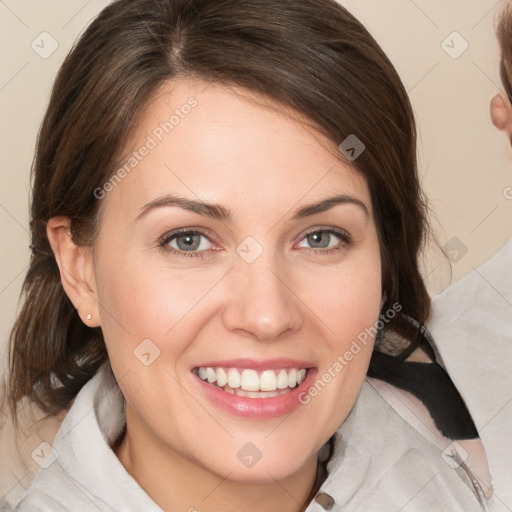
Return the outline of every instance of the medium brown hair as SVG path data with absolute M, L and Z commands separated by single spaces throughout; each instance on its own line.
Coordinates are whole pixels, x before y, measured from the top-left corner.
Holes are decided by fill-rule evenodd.
M 512 90 L 511 86 L 512 68 L 512 3 L 508 0 L 504 4 L 499 17 L 496 32 L 500 48 L 500 76 L 506 93 L 512 104 Z
M 427 227 L 426 207 L 417 172 L 415 122 L 407 93 L 392 63 L 364 27 L 335 0 L 117 0 L 106 7 L 84 32 L 60 68 L 38 138 L 33 166 L 30 232 L 33 251 L 22 291 L 24 302 L 10 336 L 9 401 L 14 413 L 17 402 L 25 396 L 52 415 L 64 409 L 107 358 L 101 329 L 85 327 L 64 291 L 46 232 L 47 221 L 54 216 L 70 217 L 73 240 L 80 246 L 92 246 L 98 226 L 100 201 L 92 193 L 114 173 L 120 152 L 145 105 L 164 82 L 178 76 L 196 77 L 208 82 L 239 86 L 268 97 L 308 118 L 336 146 L 353 134 L 366 145 L 366 150 L 352 163 L 340 151 L 339 158 L 364 175 L 369 187 L 379 239 L 382 265 L 382 287 L 388 297 L 384 308 L 399 302 L 403 311 L 391 320 L 388 326 L 405 332 L 410 316 L 422 326 L 430 314 L 430 300 L 418 268 L 418 257 L 423 246 Z M 420 343 L 415 335 L 409 333 L 414 345 Z

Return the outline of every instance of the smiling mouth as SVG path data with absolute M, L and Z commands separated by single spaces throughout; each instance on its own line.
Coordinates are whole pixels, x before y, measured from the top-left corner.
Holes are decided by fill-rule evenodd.
M 193 373 L 204 381 L 217 388 L 234 395 L 252 398 L 270 398 L 291 392 L 305 380 L 308 370 L 305 368 L 286 368 L 260 371 L 252 369 L 245 369 L 214 367 L 198 367 L 193 369 Z

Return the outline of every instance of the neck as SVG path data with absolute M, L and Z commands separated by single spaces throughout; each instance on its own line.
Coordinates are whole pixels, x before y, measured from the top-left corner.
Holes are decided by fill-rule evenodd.
M 186 458 L 153 436 L 148 435 L 136 424 L 132 425 L 133 416 L 127 406 L 127 427 L 125 435 L 113 449 L 124 467 L 158 506 L 167 512 L 178 510 L 193 512 L 236 512 L 249 509 L 253 512 L 266 512 L 270 510 L 278 510 L 282 512 L 302 512 L 306 509 L 316 490 L 317 457 L 313 457 L 295 473 L 282 480 L 271 479 L 270 481 L 259 483 L 240 482 L 230 479 L 230 475 L 217 475 L 195 461 Z

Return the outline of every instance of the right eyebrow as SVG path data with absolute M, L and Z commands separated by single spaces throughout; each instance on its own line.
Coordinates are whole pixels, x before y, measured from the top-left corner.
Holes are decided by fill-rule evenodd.
M 177 206 L 186 210 L 192 211 L 201 215 L 210 217 L 216 220 L 225 221 L 232 223 L 234 222 L 234 216 L 232 212 L 221 205 L 218 204 L 195 200 L 185 198 L 171 194 L 167 194 L 164 196 L 156 199 L 148 203 L 142 207 L 141 211 L 137 217 L 136 222 L 139 220 L 152 210 L 159 208 L 170 206 Z

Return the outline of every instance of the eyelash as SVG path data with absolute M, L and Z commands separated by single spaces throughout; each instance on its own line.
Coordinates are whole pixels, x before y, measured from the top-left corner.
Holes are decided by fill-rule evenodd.
M 209 256 L 205 253 L 209 251 L 182 251 L 171 248 L 167 245 L 174 239 L 181 235 L 200 235 L 205 237 L 211 242 L 210 238 L 203 232 L 186 228 L 182 228 L 182 229 L 167 233 L 160 239 L 158 246 L 166 252 L 181 258 L 204 258 Z M 316 229 L 306 232 L 301 239 L 301 241 L 309 235 L 317 233 L 326 233 L 334 235 L 341 239 L 341 244 L 336 247 L 328 249 L 317 249 L 311 248 L 307 251 L 308 255 L 329 255 L 344 248 L 348 247 L 353 243 L 350 235 L 340 230 L 330 228 L 325 229 Z

